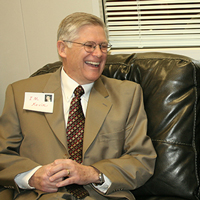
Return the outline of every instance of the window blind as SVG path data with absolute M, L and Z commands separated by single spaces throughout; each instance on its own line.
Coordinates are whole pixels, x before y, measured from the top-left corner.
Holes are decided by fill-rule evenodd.
M 113 49 L 148 48 L 152 48 L 191 47 L 200 47 L 200 0 L 114 0 L 102 0 L 103 5 L 105 22 L 108 28 L 109 40 L 113 47 Z

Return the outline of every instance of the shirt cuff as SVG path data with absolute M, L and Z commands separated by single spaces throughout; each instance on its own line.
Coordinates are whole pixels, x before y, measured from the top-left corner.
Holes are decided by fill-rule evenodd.
M 104 193 L 106 193 L 109 188 L 111 184 L 111 182 L 109 178 L 108 178 L 103 174 L 105 182 L 101 185 L 96 185 L 92 183 L 93 186 L 100 191 Z
M 36 171 L 41 167 L 43 166 L 38 166 L 33 169 L 26 172 L 24 172 L 20 174 L 17 175 L 14 179 L 14 180 L 18 186 L 22 189 L 35 189 L 35 188 L 30 186 L 29 184 L 29 180 Z

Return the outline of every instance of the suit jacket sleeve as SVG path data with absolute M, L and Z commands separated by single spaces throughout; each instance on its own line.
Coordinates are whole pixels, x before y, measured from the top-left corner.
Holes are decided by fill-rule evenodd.
M 16 185 L 14 181 L 14 177 L 18 174 L 31 169 L 39 165 L 39 164 L 25 157 L 20 156 L 20 146 L 23 139 L 23 135 L 19 124 L 20 124 L 17 112 L 13 94 L 12 85 L 9 85 L 6 92 L 6 99 L 4 109 L 1 117 L 0 118 L 0 161 L 1 159 L 0 166 L 0 175 L 1 185 L 11 187 L 11 186 L 16 187 Z

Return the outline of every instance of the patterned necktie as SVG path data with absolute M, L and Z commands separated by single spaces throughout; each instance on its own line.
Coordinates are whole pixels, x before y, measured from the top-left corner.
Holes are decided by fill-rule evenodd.
M 72 100 L 70 105 L 69 114 L 68 120 L 66 134 L 67 132 L 68 150 L 70 157 L 70 159 L 74 160 L 79 163 L 82 163 L 82 156 L 83 138 L 84 128 L 85 118 L 82 109 L 81 102 L 81 98 L 80 98 L 84 93 L 84 89 L 79 85 L 74 91 L 74 95 L 75 95 Z M 81 185 L 71 184 L 73 185 L 66 186 L 67 191 L 77 198 L 83 198 L 89 195 L 87 191 Z
M 70 158 L 70 159 L 74 160 L 79 163 L 83 162 L 82 161 L 82 154 L 83 138 L 84 128 L 85 118 L 82 109 L 80 96 L 81 97 L 84 93 L 83 87 L 79 86 L 74 90 L 74 95 L 75 95 L 72 100 L 70 106 L 68 121 L 67 126 L 67 131 L 66 129 L 67 135 L 68 147 Z

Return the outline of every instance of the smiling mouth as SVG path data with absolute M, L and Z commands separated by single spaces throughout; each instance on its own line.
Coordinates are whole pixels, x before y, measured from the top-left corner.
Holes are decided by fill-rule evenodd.
M 93 66 L 97 67 L 101 64 L 98 62 L 86 61 L 85 63 Z

